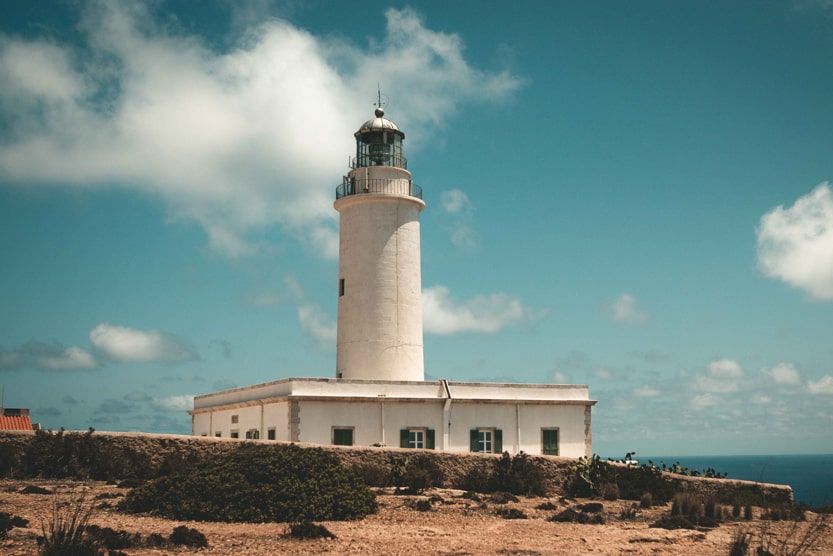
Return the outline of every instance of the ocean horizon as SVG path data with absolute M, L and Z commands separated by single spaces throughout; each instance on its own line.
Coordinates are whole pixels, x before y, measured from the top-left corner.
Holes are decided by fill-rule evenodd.
M 729 478 L 790 485 L 793 489 L 796 502 L 801 502 L 811 505 L 833 505 L 833 454 L 792 455 L 692 456 L 658 456 L 637 454 L 636 457 L 642 465 L 652 461 L 656 466 L 664 463 L 668 466 L 678 463 L 687 468 L 700 471 L 710 467 L 721 473 L 726 473 Z

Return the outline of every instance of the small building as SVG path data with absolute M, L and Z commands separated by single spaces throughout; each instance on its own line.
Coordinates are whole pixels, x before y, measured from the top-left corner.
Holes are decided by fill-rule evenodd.
M 404 132 L 385 116 L 380 102 L 373 117 L 356 132 L 356 157 L 351 160 L 350 169 L 337 189 L 334 207 L 340 214 L 336 378 L 292 378 L 197 396 L 191 413 L 193 435 L 345 445 L 384 446 L 451 451 L 502 452 L 579 457 L 592 455 L 591 410 L 593 405 L 587 385 L 489 383 L 424 380 L 419 214 L 425 207 L 421 188 L 413 182 L 403 151 Z
M 30 431 L 34 430 L 30 417 L 29 409 L 23 408 L 0 408 L 0 430 L 13 431 Z

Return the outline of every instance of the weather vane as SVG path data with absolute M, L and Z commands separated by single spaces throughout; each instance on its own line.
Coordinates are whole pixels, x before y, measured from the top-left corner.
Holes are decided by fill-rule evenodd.
M 384 108 L 388 105 L 388 98 L 386 94 L 386 99 L 383 103 L 381 91 L 380 84 L 377 84 L 377 100 L 373 103 L 377 110 L 384 112 Z

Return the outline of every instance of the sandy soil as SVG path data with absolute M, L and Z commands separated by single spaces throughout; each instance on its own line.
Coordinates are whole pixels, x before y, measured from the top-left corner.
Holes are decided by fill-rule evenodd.
M 741 527 L 757 535 L 763 522 L 757 521 L 724 524 L 717 528 L 704 531 L 656 529 L 649 525 L 669 508 L 659 507 L 640 511 L 635 518 L 621 519 L 620 512 L 632 503 L 623 501 L 604 502 L 607 525 L 584 525 L 546 521 L 557 511 L 534 509 L 547 498 L 522 498 L 519 502 L 502 505 L 487 501 L 485 505 L 461 497 L 462 491 L 436 489 L 425 493 L 441 497 L 427 513 L 407 508 L 405 502 L 411 497 L 383 493 L 378 497 L 379 511 L 365 520 L 352 522 L 323 522 L 338 538 L 334 540 L 299 541 L 281 538 L 287 527 L 283 524 L 256 524 L 173 521 L 154 517 L 127 515 L 106 507 L 97 509 L 92 523 L 144 534 L 158 533 L 167 536 L 175 526 L 183 524 L 197 528 L 207 536 L 210 547 L 199 552 L 210 554 L 297 554 L 320 553 L 343 554 L 435 554 L 458 555 L 499 554 L 510 555 L 560 554 L 655 554 L 726 555 L 734 532 Z M 40 523 L 50 515 L 53 501 L 50 495 L 22 494 L 18 492 L 23 485 L 34 484 L 61 492 L 69 489 L 88 492 L 90 496 L 111 493 L 123 494 L 127 490 L 97 482 L 74 483 L 57 481 L 0 481 L 0 510 L 29 519 L 29 528 L 14 528 L 6 540 L 0 541 L 0 554 L 28 555 L 37 553 L 36 537 L 40 531 Z M 833 529 L 829 525 L 821 544 L 808 554 L 833 554 Z M 529 519 L 507 520 L 494 513 L 500 507 L 515 507 L 525 512 Z M 189 549 L 176 550 L 128 549 L 129 554 L 189 553 Z M 785 522 L 764 522 L 777 534 L 785 536 L 791 525 Z M 564 509 L 577 502 L 548 499 Z M 100 503 L 117 502 L 118 498 Z

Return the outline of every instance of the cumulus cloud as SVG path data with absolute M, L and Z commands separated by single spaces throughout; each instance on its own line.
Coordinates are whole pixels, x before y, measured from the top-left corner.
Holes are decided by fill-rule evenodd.
M 440 197 L 441 205 L 444 211 L 449 214 L 455 214 L 472 210 L 472 205 L 470 200 L 466 193 L 458 189 L 453 189 L 441 192 Z
M 324 345 L 334 346 L 337 338 L 337 323 L 319 307 L 311 304 L 302 304 L 297 307 L 298 319 L 302 329 L 305 333 Z
M 532 318 L 532 311 L 521 303 L 518 298 L 504 293 L 497 293 L 479 296 L 460 302 L 452 299 L 448 288 L 441 285 L 423 289 L 422 295 L 424 332 L 431 334 L 446 335 L 464 332 L 493 333 L 506 327 Z
M 764 369 L 763 372 L 771 377 L 776 383 L 786 385 L 798 385 L 801 381 L 801 377 L 794 365 L 787 363 L 781 363 L 769 369 Z
M 811 394 L 818 395 L 833 395 L 833 376 L 829 375 L 825 375 L 817 381 L 808 381 L 808 389 Z
M 88 4 L 81 17 L 80 43 L 0 36 L 0 115 L 5 123 L 0 148 L 0 178 L 11 184 L 85 188 L 130 187 L 165 201 L 174 218 L 199 221 L 212 247 L 233 257 L 253 253 L 275 225 L 329 258 L 338 253 L 332 204 L 334 183 L 343 172 L 344 157 L 353 149 L 353 133 L 370 111 L 369 101 L 380 78 L 393 102 L 388 111 L 408 134 L 410 149 L 446 123 L 462 102 L 504 100 L 521 86 L 521 80 L 509 71 L 488 72 L 473 67 L 463 58 L 464 43 L 456 34 L 432 31 L 415 11 L 388 9 L 382 37 L 372 37 L 367 47 L 316 35 L 279 19 L 263 19 L 241 31 L 222 52 L 172 23 L 155 21 L 145 5 L 99 2 Z
M 692 408 L 699 410 L 703 409 L 717 405 L 720 401 L 718 397 L 710 393 L 707 393 L 694 396 L 691 401 Z
M 65 349 L 62 353 L 54 355 L 44 355 L 38 358 L 38 362 L 43 368 L 51 370 L 86 369 L 90 369 L 96 367 L 96 361 L 92 354 L 81 348 L 77 347 L 70 347 Z
M 110 360 L 118 362 L 178 362 L 196 359 L 196 355 L 179 339 L 170 334 L 156 330 L 140 330 L 122 326 L 118 326 L 102 323 L 95 327 L 90 333 L 90 339 L 94 347 Z
M 124 400 L 131 402 L 146 402 L 152 399 L 147 393 L 139 391 L 134 391 L 129 393 L 124 396 Z
M 441 192 L 440 196 L 441 206 L 444 212 L 449 215 L 449 221 L 446 225 L 452 244 L 459 248 L 472 248 L 476 247 L 479 237 L 474 227 L 474 207 L 466 193 L 458 189 L 454 189 Z
M 24 367 L 55 371 L 76 370 L 82 370 L 96 368 L 96 358 L 89 352 L 77 346 L 65 347 L 58 343 L 48 343 L 36 341 L 31 341 L 9 351 L 0 351 L 0 370 L 12 370 Z
M 192 410 L 193 406 L 193 395 L 177 395 L 167 397 L 155 398 L 152 403 L 153 407 L 159 410 L 175 412 Z
M 798 198 L 791 207 L 778 206 L 762 216 L 757 233 L 757 255 L 759 268 L 767 276 L 779 279 L 803 291 L 815 300 L 833 300 L 833 192 L 828 182 L 823 182 L 807 195 Z
M 62 398 L 62 402 L 65 404 L 70 405 L 78 405 L 80 402 L 76 399 L 68 394 Z
M 53 407 L 48 407 L 44 408 L 39 408 L 34 411 L 35 416 L 42 417 L 54 417 L 62 415 L 62 413 L 59 408 Z
M 660 391 L 653 387 L 647 385 L 632 389 L 632 394 L 637 397 L 655 397 L 660 395 Z
M 135 404 L 113 399 L 104 399 L 96 409 L 94 413 L 103 414 L 121 414 L 128 413 L 135 410 L 137 406 Z
M 725 358 L 710 362 L 708 366 L 708 372 L 704 375 L 698 375 L 695 379 L 694 384 L 695 388 L 701 391 L 709 393 L 727 393 L 739 391 L 744 373 L 742 366 L 735 360 Z
M 639 308 L 636 298 L 632 295 L 628 293 L 622 293 L 616 301 L 612 303 L 610 307 L 611 317 L 615 322 L 634 325 L 643 324 L 648 321 L 648 314 Z

